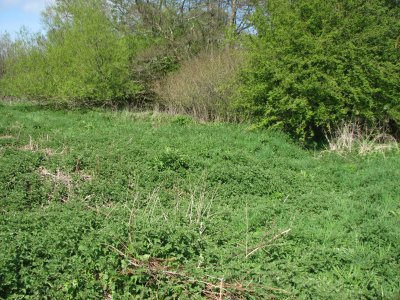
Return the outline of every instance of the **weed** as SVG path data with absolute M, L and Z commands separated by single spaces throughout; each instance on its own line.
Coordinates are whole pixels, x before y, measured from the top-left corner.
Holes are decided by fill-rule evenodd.
M 20 103 L 0 105 L 0 134 L 15 137 L 0 139 L 0 298 L 67 299 L 202 299 L 356 299 L 397 299 L 400 291 L 399 197 L 400 159 L 398 151 L 388 151 L 383 155 L 337 155 L 337 151 L 327 151 L 316 159 L 314 154 L 298 147 L 284 135 L 276 132 L 248 131 L 243 125 L 187 123 L 162 114 L 100 111 L 55 111 Z
M 165 149 L 159 156 L 156 160 L 156 165 L 158 169 L 162 171 L 163 170 L 170 169 L 174 171 L 185 170 L 189 169 L 189 166 L 185 159 L 183 155 L 179 154 L 177 150 L 167 147 Z
M 328 134 L 325 135 L 328 142 L 328 150 L 343 154 L 356 152 L 360 155 L 364 155 L 377 152 L 381 153 L 395 149 L 399 149 L 398 144 L 395 138 L 386 132 L 388 131 L 382 126 L 369 127 L 358 122 L 345 122 Z

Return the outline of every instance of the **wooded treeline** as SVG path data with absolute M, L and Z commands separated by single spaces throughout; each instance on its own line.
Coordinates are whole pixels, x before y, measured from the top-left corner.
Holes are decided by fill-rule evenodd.
M 394 133 L 400 126 L 400 0 L 263 0 L 77 0 L 58 0 L 43 12 L 44 35 L 21 32 L 19 39 L 13 40 L 6 34 L 0 38 L 0 94 L 4 96 L 27 99 L 58 105 L 129 105 L 153 107 L 178 113 L 187 113 L 206 120 L 249 120 L 260 127 L 274 127 L 283 129 L 303 141 L 317 139 L 322 132 L 344 120 L 357 119 L 369 125 L 385 123 Z

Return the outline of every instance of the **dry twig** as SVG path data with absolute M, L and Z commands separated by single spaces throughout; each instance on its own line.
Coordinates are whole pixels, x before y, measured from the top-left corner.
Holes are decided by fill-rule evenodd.
M 111 245 L 106 245 L 111 249 L 126 259 L 133 268 L 134 269 L 129 269 L 124 272 L 126 274 L 134 274 L 136 269 L 144 270 L 151 275 L 152 279 L 157 279 L 157 275 L 162 275 L 179 280 L 183 283 L 194 283 L 203 284 L 204 288 L 202 294 L 209 299 L 217 300 L 228 299 L 239 299 L 243 298 L 244 294 L 255 294 L 254 288 L 256 288 L 282 293 L 288 294 L 287 291 L 280 289 L 257 285 L 251 283 L 244 285 L 238 282 L 232 283 L 227 283 L 224 278 L 218 278 L 211 276 L 206 276 L 210 279 L 218 280 L 217 284 L 205 278 L 198 279 L 188 275 L 182 271 L 171 270 L 171 267 L 165 265 L 166 262 L 174 261 L 176 259 L 163 259 L 150 257 L 144 261 L 130 256 L 122 251 Z M 286 233 L 281 233 L 282 235 Z
M 288 234 L 291 230 L 292 229 L 288 229 L 284 231 L 279 233 L 274 236 L 269 240 L 267 242 L 261 243 L 255 247 L 249 252 L 247 253 L 245 257 L 248 258 L 248 257 L 256 252 L 261 249 L 271 244 L 278 239 L 284 235 Z M 246 250 L 247 252 L 247 249 Z

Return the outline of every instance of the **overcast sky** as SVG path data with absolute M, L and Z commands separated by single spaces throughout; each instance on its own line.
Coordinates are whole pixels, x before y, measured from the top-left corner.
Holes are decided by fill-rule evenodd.
M 0 33 L 9 32 L 13 37 L 17 33 L 22 26 L 26 26 L 31 32 L 36 32 L 41 30 L 41 17 L 40 12 L 53 0 L 0 0 Z

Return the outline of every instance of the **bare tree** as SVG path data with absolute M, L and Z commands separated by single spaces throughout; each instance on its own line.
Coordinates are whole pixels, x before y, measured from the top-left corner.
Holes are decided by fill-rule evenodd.
M 12 55 L 12 47 L 13 43 L 9 34 L 5 33 L 7 34 L 4 34 L 0 35 L 0 78 L 4 76 L 6 67 L 6 62 L 8 58 Z

